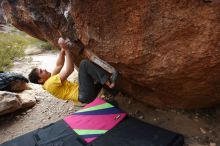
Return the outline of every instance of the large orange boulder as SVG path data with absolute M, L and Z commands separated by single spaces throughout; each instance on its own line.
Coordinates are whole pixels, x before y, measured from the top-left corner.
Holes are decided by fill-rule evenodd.
M 3 17 L 3 12 L 1 6 L 0 8 L 0 25 L 3 24 L 5 24 L 5 21 Z M 0 4 L 2 1 L 3 0 L 0 0 Z M 0 27 L 1 29 L 1 25 Z
M 137 99 L 141 101 L 157 107 L 188 108 L 197 108 L 214 106 L 220 103 L 220 0 L 156 0 L 152 1 L 142 0 L 137 1 L 117 0 L 98 0 L 94 1 L 72 0 L 43 0 L 39 1 L 35 0 L 4 0 L 2 5 L 9 22 L 18 28 L 40 39 L 49 41 L 55 45 L 57 40 L 60 35 L 68 37 L 72 40 L 79 38 L 83 43 L 101 58 L 115 67 L 120 73 L 122 77 L 118 84 L 118 88 Z

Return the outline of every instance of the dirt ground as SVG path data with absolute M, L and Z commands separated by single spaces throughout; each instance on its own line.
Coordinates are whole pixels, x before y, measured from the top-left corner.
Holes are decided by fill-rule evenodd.
M 111 97 L 118 101 L 120 107 L 130 115 L 138 118 L 144 121 L 164 128 L 173 131 L 183 134 L 185 138 L 185 146 L 220 146 L 220 106 L 213 108 L 208 109 L 192 110 L 187 111 L 185 110 L 163 109 L 159 109 L 148 106 L 141 103 L 135 100 L 131 97 L 120 94 L 115 97 Z M 81 108 L 82 107 L 74 107 L 72 102 L 63 101 L 55 98 L 50 95 L 44 91 L 43 92 L 42 88 L 38 85 L 29 84 L 32 88 L 33 96 L 35 96 L 38 102 L 34 107 L 29 109 L 18 111 L 17 112 L 0 117 L 0 144 L 6 141 L 28 132 L 44 126 L 61 119 L 67 115 Z M 11 70 L 17 72 L 22 73 L 27 76 L 31 68 L 35 66 L 41 66 L 51 71 L 56 58 L 56 53 L 52 52 L 47 52 L 47 53 L 26 57 L 26 59 L 22 61 L 16 62 L 15 67 Z M 78 79 L 77 78 L 77 71 L 70 77 L 74 80 Z

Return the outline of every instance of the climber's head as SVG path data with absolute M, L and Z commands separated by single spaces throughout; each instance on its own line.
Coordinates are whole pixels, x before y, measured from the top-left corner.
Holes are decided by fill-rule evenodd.
M 50 72 L 49 72 L 45 69 L 38 68 L 34 68 L 34 70 L 33 68 L 29 75 L 29 78 L 30 82 L 38 84 L 44 84 L 45 81 L 50 78 L 51 74 Z

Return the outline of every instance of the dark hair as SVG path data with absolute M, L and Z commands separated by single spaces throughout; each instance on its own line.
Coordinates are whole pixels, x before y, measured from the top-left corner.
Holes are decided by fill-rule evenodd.
M 37 72 L 37 69 L 39 68 L 36 68 L 32 69 L 33 70 L 29 73 L 28 77 L 30 81 L 30 82 L 34 83 L 39 84 L 38 81 L 40 78 Z

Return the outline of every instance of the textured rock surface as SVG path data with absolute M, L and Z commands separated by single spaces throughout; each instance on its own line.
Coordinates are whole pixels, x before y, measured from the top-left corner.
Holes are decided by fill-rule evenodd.
M 3 11 L 1 7 L 0 8 L 0 24 L 5 24 L 5 21 L 3 15 Z M 0 4 L 2 1 L 4 0 L 0 0 Z M 0 25 L 0 27 L 1 27 L 1 26 Z
M 33 107 L 36 103 L 35 95 L 33 91 L 29 90 L 26 90 L 22 92 L 17 94 L 18 93 L 14 93 L 5 91 L 0 91 L 0 115 L 2 115 L 13 112 L 19 109 L 23 108 L 28 108 Z
M 0 91 L 0 115 L 1 115 L 13 112 L 21 108 L 22 104 L 18 97 L 18 95 L 13 93 L 4 91 Z
M 20 100 L 22 104 L 22 108 L 29 108 L 35 105 L 36 104 L 36 100 L 34 92 L 31 90 L 26 90 L 21 93 L 19 93 L 19 100 Z
M 220 1 L 216 0 L 212 0 L 208 2 L 204 0 L 163 0 L 148 1 L 144 0 L 136 1 L 97 0 L 97 1 L 67 0 L 43 0 L 39 1 L 29 0 L 4 0 L 3 5 L 8 20 L 16 27 L 40 39 L 48 41 L 56 45 L 56 41 L 60 35 L 69 37 L 72 40 L 76 39 L 75 31 L 82 42 L 94 51 L 101 58 L 114 66 L 121 74 L 123 78 L 119 82 L 118 86 L 127 93 L 142 101 L 155 106 L 160 107 L 193 108 L 213 106 L 220 103 L 220 37 Z M 68 14 L 66 10 L 69 10 L 69 17 L 64 17 L 64 13 Z M 76 61 L 78 63 L 81 58 Z

